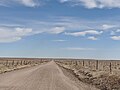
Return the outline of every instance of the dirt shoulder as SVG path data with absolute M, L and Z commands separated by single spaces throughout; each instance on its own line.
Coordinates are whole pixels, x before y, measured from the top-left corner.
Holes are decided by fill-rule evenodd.
M 79 80 L 73 79 L 79 83 L 78 80 L 83 82 L 84 83 L 88 84 L 89 85 L 95 86 L 97 88 L 101 90 L 120 90 L 120 76 L 118 76 L 112 73 L 106 73 L 108 72 L 104 73 L 106 72 L 102 73 L 104 72 L 91 71 L 87 69 L 83 68 L 78 68 L 74 66 L 75 67 L 70 67 L 69 65 L 59 64 L 60 67 L 63 68 L 63 72 L 64 70 L 68 71 L 68 72 L 73 74 L 73 75 Z M 71 76 L 66 73 L 65 74 L 68 76 Z
M 66 76 L 70 78 L 68 79 L 70 79 L 75 82 L 78 87 L 83 87 L 87 89 L 86 90 L 88 89 L 89 86 L 89 90 L 101 90 L 99 89 L 94 86 L 84 82 L 83 83 L 79 77 L 78 79 L 78 77 L 74 72 L 73 70 L 66 68 L 58 64 L 58 65 Z M 83 86 L 81 86 L 81 85 L 82 85 Z

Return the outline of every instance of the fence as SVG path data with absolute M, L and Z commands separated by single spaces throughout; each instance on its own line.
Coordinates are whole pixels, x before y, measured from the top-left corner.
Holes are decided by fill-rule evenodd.
M 116 70 L 120 70 L 120 61 L 118 60 L 59 60 L 56 62 L 67 64 L 65 65 L 69 65 L 79 67 L 86 68 L 91 70 L 100 71 L 109 71 L 110 73 Z

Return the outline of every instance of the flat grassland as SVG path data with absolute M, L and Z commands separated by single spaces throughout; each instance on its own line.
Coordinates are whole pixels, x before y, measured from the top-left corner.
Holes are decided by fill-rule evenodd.
M 0 58 L 0 90 L 120 90 L 120 61 L 118 60 L 101 60 L 81 59 L 64 59 L 46 58 Z
M 47 63 L 46 63 L 46 60 L 42 60 L 44 62 L 45 62 L 44 64 L 39 64 L 41 61 L 41 60 L 37 60 L 32 61 L 28 59 L 24 61 L 27 62 L 22 64 L 21 63 L 21 59 L 19 64 L 17 60 L 13 62 L 16 63 L 13 65 L 12 62 L 14 61 L 11 61 L 11 64 L 9 60 L 6 62 L 2 64 L 6 65 L 3 67 L 6 67 L 11 66 L 17 68 L 20 63 L 20 66 L 32 65 L 37 64 L 33 67 L 31 67 L 22 69 L 9 72 L 0 74 L 0 90 L 100 90 L 91 85 L 86 84 L 80 81 L 74 76 L 70 78 L 70 76 L 73 74 L 69 73 L 69 76 L 67 75 L 67 77 L 65 73 L 69 72 L 67 71 L 63 72 L 63 68 L 58 66 L 55 61 L 51 60 L 50 63 L 48 58 Z M 78 82 L 72 80 L 72 78 L 78 81 Z M 17 66 L 13 66 L 15 65 L 17 65 Z M 3 62 L 5 61 L 0 61 Z
M 62 67 L 73 72 L 78 79 L 79 77 L 79 80 L 85 83 L 92 84 L 90 85 L 94 85 L 98 88 L 102 90 L 120 90 L 120 61 L 118 60 L 89 60 L 85 59 L 87 60 L 56 60 L 57 64 Z
M 3 73 L 11 71 L 20 69 L 33 66 L 42 64 L 48 62 L 49 60 L 34 58 L 0 58 L 0 73 Z

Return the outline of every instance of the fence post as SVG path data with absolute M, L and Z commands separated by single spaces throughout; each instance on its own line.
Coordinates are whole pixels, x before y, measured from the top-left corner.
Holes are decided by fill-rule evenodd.
M 96 64 L 96 70 L 100 69 L 99 68 L 98 63 L 99 65 L 99 61 L 97 59 Z
M 26 64 L 25 59 L 23 63 L 25 65 Z
M 12 62 L 12 67 L 14 64 L 14 59 Z
M 84 64 L 84 59 L 83 62 L 83 67 L 85 63 Z
M 8 60 L 7 60 L 5 65 L 7 66 L 8 64 Z
M 112 71 L 112 63 L 110 61 L 110 66 L 109 64 L 110 70 L 110 74 Z
M 75 64 L 78 65 L 76 60 Z
M 16 65 L 19 65 L 19 61 L 17 61 Z
M 90 67 L 90 59 L 88 62 L 88 63 Z
M 22 61 L 21 59 L 20 65 L 22 65 Z

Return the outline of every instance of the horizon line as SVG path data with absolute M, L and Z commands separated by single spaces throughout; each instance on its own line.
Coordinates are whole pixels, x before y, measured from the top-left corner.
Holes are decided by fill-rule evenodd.
M 28 58 L 33 59 L 31 58 L 36 59 L 71 59 L 73 60 L 76 59 L 74 60 L 78 59 L 83 60 L 81 59 L 88 60 L 120 60 L 120 59 L 112 59 L 98 58 L 82 58 L 68 57 L 34 57 L 20 56 L 0 56 L 0 60 L 2 58 L 12 58 L 10 59 L 15 58 L 15 59 L 20 58 L 26 58 L 30 59 Z

